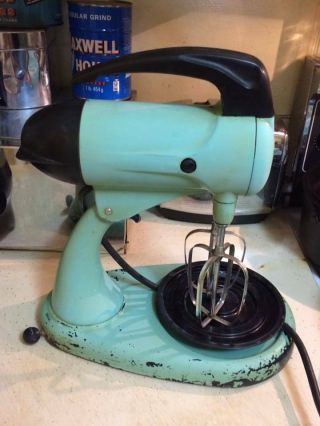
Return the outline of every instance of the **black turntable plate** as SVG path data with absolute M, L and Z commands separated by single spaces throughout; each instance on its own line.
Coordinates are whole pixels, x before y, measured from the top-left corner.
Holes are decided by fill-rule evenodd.
M 249 269 L 249 285 L 245 303 L 239 316 L 234 320 L 234 313 L 242 297 L 243 281 L 242 273 L 238 274 L 236 281 L 231 289 L 227 300 L 218 315 L 227 320 L 232 321 L 232 325 L 224 325 L 216 321 L 213 321 L 203 329 L 199 320 L 195 315 L 195 308 L 188 294 L 186 270 L 184 265 L 177 268 L 168 274 L 161 280 L 156 296 L 156 307 L 160 321 L 169 333 L 180 340 L 198 347 L 218 349 L 236 349 L 248 347 L 260 344 L 279 333 L 282 328 L 285 317 L 285 305 L 282 297 L 275 287 L 261 275 Z M 204 262 L 195 262 L 192 266 L 193 281 L 197 279 Z M 226 262 L 221 262 L 220 281 L 224 277 L 226 269 Z M 234 277 L 238 269 L 234 266 L 233 273 Z

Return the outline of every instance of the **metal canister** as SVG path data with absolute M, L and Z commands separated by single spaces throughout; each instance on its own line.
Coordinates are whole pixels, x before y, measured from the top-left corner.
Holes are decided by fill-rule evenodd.
M 81 2 L 74 0 L 69 0 L 69 17 L 73 63 L 72 68 L 74 73 L 81 71 L 94 65 L 127 54 L 131 52 L 131 25 L 132 7 L 131 3 L 122 1 L 100 1 L 98 0 Z M 114 76 L 103 76 L 98 78 L 93 82 L 77 84 L 73 87 L 74 95 L 81 98 L 98 99 L 121 100 L 128 99 L 131 94 L 131 76 L 128 74 L 121 74 Z
M 0 31 L 0 139 L 3 141 L 11 141 L 13 145 L 18 145 L 20 142 L 21 131 L 26 119 L 43 106 L 50 104 L 51 100 L 46 44 L 45 31 Z
M 2 0 L 0 3 L 0 23 L 1 27 L 24 28 L 33 28 L 46 27 L 61 24 L 62 22 L 62 17 L 60 0 Z

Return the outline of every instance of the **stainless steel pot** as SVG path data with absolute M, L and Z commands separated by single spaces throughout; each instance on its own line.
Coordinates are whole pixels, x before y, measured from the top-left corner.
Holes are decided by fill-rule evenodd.
M 9 145 L 19 145 L 21 132 L 23 126 L 28 117 L 30 116 L 40 108 L 51 103 L 51 95 L 49 81 L 48 63 L 47 56 L 45 31 L 0 31 L 0 139 L 2 144 Z

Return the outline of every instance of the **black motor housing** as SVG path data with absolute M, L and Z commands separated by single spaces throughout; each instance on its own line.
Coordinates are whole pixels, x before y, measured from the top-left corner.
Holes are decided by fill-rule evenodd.
M 59 104 L 49 105 L 31 116 L 24 125 L 21 137 L 21 146 L 17 153 L 18 159 L 30 162 L 41 171 L 52 177 L 69 183 L 78 184 L 84 183 L 81 171 L 79 149 L 79 137 L 81 116 L 83 107 L 85 100 L 75 99 Z

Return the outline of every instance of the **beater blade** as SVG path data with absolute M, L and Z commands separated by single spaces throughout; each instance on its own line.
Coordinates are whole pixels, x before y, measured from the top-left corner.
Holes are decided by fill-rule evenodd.
M 226 226 L 217 224 L 213 222 L 210 230 L 206 229 L 196 229 L 188 234 L 185 241 L 185 260 L 186 264 L 189 295 L 195 308 L 195 315 L 200 321 L 203 328 L 213 321 L 217 321 L 224 325 L 231 325 L 234 320 L 238 317 L 244 305 L 248 287 L 248 273 L 247 269 L 243 263 L 246 247 L 244 239 L 240 236 L 232 232 L 226 230 Z M 208 252 L 208 259 L 204 264 L 196 280 L 193 279 L 192 269 L 194 252 L 197 248 Z M 191 247 L 187 257 L 187 241 L 190 236 L 197 233 L 210 233 L 210 240 L 208 245 L 200 243 L 196 244 Z M 243 250 L 241 260 L 235 257 L 235 245 L 225 242 L 226 235 L 231 235 L 240 239 L 243 246 Z M 241 296 L 236 299 L 231 301 L 232 287 L 238 281 L 241 276 L 242 292 Z M 226 268 L 221 268 L 221 262 L 227 263 Z

